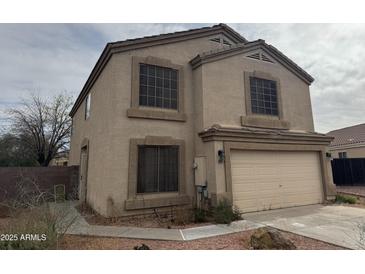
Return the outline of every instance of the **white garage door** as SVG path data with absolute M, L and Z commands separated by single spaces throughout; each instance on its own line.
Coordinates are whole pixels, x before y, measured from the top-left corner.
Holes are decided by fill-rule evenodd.
M 317 152 L 292 152 L 270 151 L 253 151 L 231 150 L 231 165 L 233 200 L 234 205 L 238 206 L 242 212 L 248 212 L 265 210 L 312 204 L 321 203 L 323 199 L 322 183 L 319 156 Z

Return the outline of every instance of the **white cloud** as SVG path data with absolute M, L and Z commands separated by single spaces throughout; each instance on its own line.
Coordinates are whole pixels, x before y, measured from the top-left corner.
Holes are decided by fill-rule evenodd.
M 1 111 L 16 103 L 31 90 L 46 95 L 65 90 L 77 96 L 107 42 L 115 41 L 189 29 L 205 25 L 199 24 L 1 24 L 0 29 L 0 80 L 1 86 L 0 109 L 0 119 L 4 119 L 5 115 Z M 365 112 L 365 53 L 363 46 L 365 39 L 365 25 L 341 24 L 229 24 L 249 40 L 262 39 L 276 47 L 312 75 L 316 79 L 311 88 L 312 104 L 316 129 L 320 132 L 325 132 L 337 128 L 364 122 Z

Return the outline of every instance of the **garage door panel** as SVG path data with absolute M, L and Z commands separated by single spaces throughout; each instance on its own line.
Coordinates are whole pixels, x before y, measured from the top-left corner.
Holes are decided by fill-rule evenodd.
M 321 203 L 323 198 L 319 158 L 317 152 L 298 152 L 276 151 L 251 151 L 233 150 L 231 153 L 231 165 L 233 200 L 235 204 L 244 212 L 255 211 L 310 204 Z

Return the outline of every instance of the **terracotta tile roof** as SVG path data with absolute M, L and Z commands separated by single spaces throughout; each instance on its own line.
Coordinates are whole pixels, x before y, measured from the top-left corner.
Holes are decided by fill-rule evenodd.
M 327 135 L 335 138 L 332 142 L 330 146 L 332 147 L 337 146 L 353 144 L 365 144 L 365 123 L 357 125 L 356 125 L 349 127 L 344 128 L 328 132 Z

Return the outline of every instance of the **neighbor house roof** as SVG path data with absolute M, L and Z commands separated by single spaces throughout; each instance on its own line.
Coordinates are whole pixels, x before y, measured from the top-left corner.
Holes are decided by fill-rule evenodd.
M 330 136 L 334 137 L 334 139 L 331 144 L 330 146 L 333 147 L 345 145 L 364 144 L 365 144 L 365 123 L 357 125 L 356 125 L 336 130 L 328 132 L 327 135 Z
M 218 60 L 242 53 L 247 52 L 258 49 L 261 49 L 271 56 L 289 70 L 293 72 L 297 76 L 308 84 L 311 84 L 315 79 L 295 63 L 281 52 L 277 49 L 271 45 L 267 44 L 264 40 L 260 39 L 250 42 L 242 43 L 213 50 L 199 54 L 193 59 L 190 62 L 194 69 L 202 64 Z
M 123 41 L 113 42 L 107 44 L 87 80 L 74 105 L 71 110 L 70 114 L 71 118 L 74 115 L 91 88 L 107 63 L 111 56 L 115 53 L 152 46 L 182 41 L 188 39 L 198 38 L 215 34 L 224 34 L 234 42 L 237 43 L 247 43 L 248 41 L 237 32 L 225 24 L 219 24 L 211 27 L 206 27 L 171 33 L 149 36 L 133 39 L 128 39 Z

